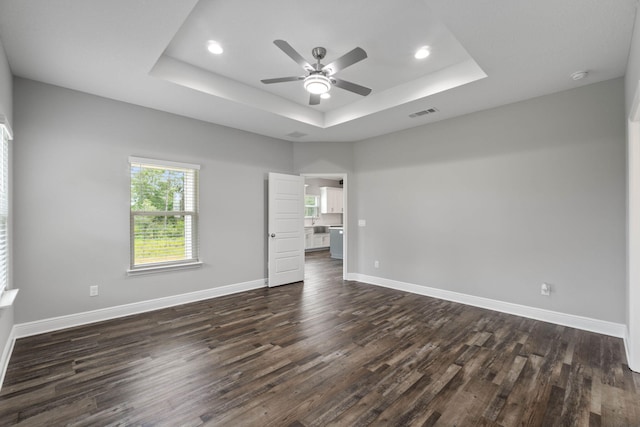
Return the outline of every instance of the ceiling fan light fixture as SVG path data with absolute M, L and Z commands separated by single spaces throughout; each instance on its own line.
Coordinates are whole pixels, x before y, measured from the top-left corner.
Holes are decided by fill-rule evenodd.
M 304 79 L 303 85 L 306 90 L 312 94 L 321 95 L 328 92 L 331 88 L 331 80 L 322 74 L 311 74 Z
M 312 55 L 317 62 L 313 65 L 306 61 L 290 44 L 283 40 L 277 39 L 273 43 L 284 53 L 305 70 L 309 74 L 306 76 L 294 76 L 266 79 L 260 80 L 264 84 L 291 82 L 302 80 L 304 89 L 311 94 L 309 97 L 309 105 L 315 106 L 319 104 L 322 99 L 326 99 L 330 96 L 328 92 L 335 86 L 343 90 L 351 92 L 362 96 L 366 96 L 370 94 L 372 90 L 361 85 L 334 77 L 334 74 L 367 58 L 367 53 L 358 46 L 327 65 L 322 65 L 321 60 L 326 56 L 326 49 L 322 47 L 315 47 L 312 51 Z

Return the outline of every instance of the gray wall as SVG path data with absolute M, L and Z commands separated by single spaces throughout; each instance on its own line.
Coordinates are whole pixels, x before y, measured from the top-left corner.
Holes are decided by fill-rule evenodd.
M 640 80 L 640 6 L 636 10 L 636 16 L 634 30 L 631 43 L 625 79 L 626 118 L 629 116 L 631 104 Z
M 368 226 L 358 229 L 356 259 L 351 261 L 352 269 L 363 274 L 620 323 L 625 321 L 625 139 L 624 88 L 622 78 L 509 105 L 356 143 L 354 149 L 355 180 L 351 182 L 350 201 L 353 207 L 350 226 L 359 218 L 366 219 Z M 554 287 L 551 297 L 540 296 L 540 284 L 547 281 Z M 374 269 L 374 260 L 380 260 L 380 269 Z
M 266 276 L 265 228 L 266 180 L 268 171 L 291 173 L 294 145 L 290 142 L 273 139 L 27 80 L 15 79 L 15 100 L 15 224 L 15 283 L 21 288 L 15 311 L 16 323 L 48 318 L 260 279 Z M 200 253 L 205 266 L 199 269 L 132 277 L 125 275 L 129 262 L 129 180 L 128 159 L 131 155 L 200 164 Z M 89 285 L 100 285 L 100 297 L 88 297 Z
M 622 79 L 596 84 L 356 143 L 289 143 L 17 78 L 14 129 L 16 134 L 15 179 L 15 279 L 21 289 L 16 308 L 16 322 L 25 322 L 257 279 L 265 277 L 264 213 L 266 172 L 303 173 L 348 173 L 350 228 L 350 271 L 616 322 L 624 322 L 624 96 Z M 202 269 L 141 277 L 128 277 L 128 155 L 198 163 L 202 165 L 201 210 Z M 550 299 L 539 296 L 539 285 L 545 280 L 555 287 Z M 100 297 L 88 298 L 88 285 L 100 284 Z M 367 219 L 367 227 L 357 228 L 357 218 Z M 377 258 L 381 268 L 372 268 Z
M 354 154 L 352 143 L 338 142 L 299 142 L 294 144 L 293 155 L 293 165 L 296 173 L 350 173 L 353 169 Z
M 7 118 L 13 127 L 13 110 L 12 81 L 12 76 L 11 72 L 2 43 L 0 42 L 0 114 L 4 114 Z
M 12 103 L 12 76 L 2 44 L 0 42 L 0 113 L 5 115 L 9 121 L 13 128 L 12 116 L 13 118 Z M 11 307 L 0 310 L 0 355 L 2 355 L 14 322 L 14 309 Z M 10 269 L 9 274 L 10 281 L 9 285 L 11 288 L 11 270 L 12 254 L 10 250 L 9 257 Z M 13 154 L 10 146 L 10 156 Z M 13 180 L 10 179 L 10 186 Z

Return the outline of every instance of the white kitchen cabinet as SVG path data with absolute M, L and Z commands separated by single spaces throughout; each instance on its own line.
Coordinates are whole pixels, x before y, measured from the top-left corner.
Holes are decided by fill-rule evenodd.
M 330 243 L 330 237 L 329 233 L 318 233 L 314 234 L 314 248 L 320 248 L 329 247 Z
M 321 187 L 321 214 L 338 213 L 343 213 L 343 188 L 327 187 Z
M 305 250 L 322 249 L 330 247 L 330 234 L 327 232 L 322 232 L 314 233 L 314 228 L 310 227 L 305 229 Z
M 311 228 L 305 228 L 305 249 L 309 249 L 314 247 L 314 236 L 313 229 Z

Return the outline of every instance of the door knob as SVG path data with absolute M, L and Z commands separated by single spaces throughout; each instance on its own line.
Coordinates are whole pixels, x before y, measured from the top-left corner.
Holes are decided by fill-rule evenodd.
M 273 238 L 275 238 L 276 234 L 274 233 L 273 232 L 270 236 Z

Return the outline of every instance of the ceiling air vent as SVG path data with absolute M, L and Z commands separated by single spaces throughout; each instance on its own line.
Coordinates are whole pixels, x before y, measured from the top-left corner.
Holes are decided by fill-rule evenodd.
M 307 134 L 301 132 L 295 131 L 285 135 L 294 138 L 300 138 L 304 136 L 307 136 Z
M 438 111 L 436 108 L 430 108 L 425 110 L 424 110 L 413 113 L 409 115 L 409 117 L 414 118 L 434 113 Z

